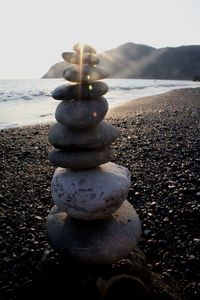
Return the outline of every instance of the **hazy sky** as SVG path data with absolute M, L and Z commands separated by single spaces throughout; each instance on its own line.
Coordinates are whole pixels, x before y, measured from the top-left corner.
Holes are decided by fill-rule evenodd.
M 39 78 L 55 63 L 62 60 L 61 55 L 62 51 L 71 51 L 74 43 L 79 42 L 91 43 L 99 52 L 113 48 L 126 42 L 131 42 L 145 44 L 158 48 L 168 46 L 176 46 L 194 44 L 200 44 L 200 0 L 90 0 L 0 0 L 0 78 Z

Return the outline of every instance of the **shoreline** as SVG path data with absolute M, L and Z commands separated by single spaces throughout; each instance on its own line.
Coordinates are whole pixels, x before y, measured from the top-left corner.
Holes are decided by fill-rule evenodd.
M 131 100 L 119 106 L 110 109 L 108 113 L 108 116 L 114 115 L 118 115 L 119 116 L 125 114 L 130 114 L 135 112 L 136 111 L 140 111 L 149 109 L 156 110 L 154 109 L 159 109 L 168 108 L 169 105 L 171 105 L 170 109 L 177 107 L 175 106 L 180 107 L 180 104 L 184 105 L 188 104 L 187 96 L 194 97 L 193 101 L 193 105 L 199 105 L 198 98 L 200 94 L 200 87 L 197 87 L 193 88 L 187 88 L 175 89 L 165 93 L 162 93 L 151 96 L 146 96 Z M 177 103 L 178 99 L 174 102 L 174 98 L 179 98 L 180 98 L 181 102 L 182 103 Z
M 199 256 L 200 244 L 199 229 L 200 171 L 200 88 L 193 89 L 179 89 L 163 94 L 141 98 L 110 110 L 106 120 L 121 130 L 121 137 L 112 145 L 116 153 L 112 161 L 128 168 L 131 173 L 131 188 L 127 199 L 134 205 L 142 223 L 142 236 L 138 246 L 146 255 L 148 267 L 153 276 L 159 279 L 160 285 L 172 299 L 197 299 L 200 294 L 200 260 Z M 48 162 L 48 152 L 51 147 L 47 139 L 49 124 L 28 126 L 0 130 L 0 149 L 1 159 L 0 218 L 2 233 L 0 266 L 2 271 L 0 276 L 1 288 L 5 299 L 13 299 L 17 295 L 19 299 L 23 299 L 23 295 L 32 291 L 36 286 L 35 281 L 39 280 L 38 267 L 47 255 L 48 257 L 46 268 L 51 271 L 51 276 L 58 263 L 58 258 L 55 252 L 49 248 L 44 225 L 49 210 L 53 205 L 50 188 L 50 183 L 54 169 Z M 72 275 L 72 269 L 68 268 L 67 288 L 70 289 L 72 277 L 77 291 L 85 288 L 83 281 L 76 281 L 77 273 Z M 58 288 L 51 279 L 52 289 Z
M 30 100 L 23 102 L 17 102 L 12 106 L 10 102 L 6 104 L 8 102 L 1 102 L 2 107 L 1 108 L 4 113 L 0 116 L 1 120 L 0 127 L 0 131 L 5 129 L 22 127 L 39 125 L 42 124 L 46 124 L 54 121 L 54 112 L 59 102 L 49 96 L 49 99 L 45 99 L 43 100 L 38 98 Z M 118 108 L 128 104 L 133 101 L 142 101 L 142 99 L 163 95 L 171 92 L 172 91 L 186 90 L 188 89 L 195 90 L 200 88 L 199 86 L 194 86 L 190 88 L 175 88 L 169 92 L 163 91 L 165 92 L 157 91 L 157 95 L 154 91 L 152 96 L 147 95 L 143 96 L 139 95 L 130 95 L 129 92 L 122 96 L 122 92 L 116 93 L 116 100 L 113 103 L 112 99 L 115 95 L 111 94 L 114 92 L 111 89 L 110 94 L 110 98 L 108 98 L 110 110 L 107 115 L 109 116 L 110 112 Z M 124 100 L 125 97 L 128 100 Z M 152 91 L 149 93 L 152 94 Z M 37 109 L 40 107 L 40 110 Z M 146 91 L 144 94 L 148 92 Z M 26 118 L 23 117 L 26 116 Z

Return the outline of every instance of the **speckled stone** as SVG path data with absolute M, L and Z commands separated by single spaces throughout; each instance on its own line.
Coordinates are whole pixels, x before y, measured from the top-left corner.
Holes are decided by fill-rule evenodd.
M 71 64 L 84 64 L 95 65 L 99 64 L 99 60 L 97 56 L 95 54 L 89 53 L 84 53 L 80 54 L 80 53 L 69 52 L 66 52 L 62 53 L 62 58 L 66 61 Z
M 119 131 L 110 124 L 102 121 L 97 125 L 89 129 L 77 131 L 72 130 L 58 123 L 56 123 L 50 128 L 49 133 L 49 141 L 55 148 L 62 149 L 76 149 L 80 148 L 85 149 L 97 149 L 105 147 L 113 142 L 117 139 L 119 135 Z
M 68 128 L 76 130 L 80 130 L 87 129 L 96 125 L 101 121 L 102 121 L 106 114 L 108 110 L 108 103 L 106 99 L 102 97 L 101 98 L 94 100 L 85 100 L 63 101 L 58 105 L 55 113 L 55 117 L 58 122 L 63 125 L 68 127 Z
M 70 217 L 66 213 L 61 211 L 55 206 L 51 210 L 48 216 L 46 224 L 48 237 L 51 244 L 56 250 L 65 256 L 70 257 L 85 263 L 92 264 L 112 264 L 125 257 L 136 247 L 141 234 L 141 225 L 137 213 L 129 202 L 125 201 L 121 207 L 113 214 L 106 219 L 99 221 L 80 221 Z
M 109 162 L 93 169 L 77 171 L 71 169 L 59 168 L 55 170 L 51 184 L 52 190 L 52 195 L 54 202 L 60 210 L 67 212 L 71 216 L 78 219 L 87 220 L 92 220 L 101 219 L 107 217 L 118 209 L 122 204 L 126 198 L 130 187 L 130 174 L 127 168 L 121 166 L 111 162 Z
M 82 52 L 93 53 L 95 54 L 96 52 L 95 48 L 88 44 L 83 44 L 83 45 L 79 43 L 77 43 L 73 46 L 73 50 L 79 53 L 82 49 Z
M 63 75 L 64 78 L 69 81 L 73 82 L 88 83 L 98 80 L 103 79 L 109 76 L 109 72 L 103 67 L 97 66 L 83 65 L 82 67 L 77 65 L 74 65 L 64 70 Z
M 100 165 L 108 162 L 113 158 L 114 154 L 113 155 L 113 150 L 108 147 L 104 148 L 103 148 L 96 150 L 90 150 L 72 151 L 67 151 L 57 150 L 55 149 L 49 152 L 49 159 L 52 164 L 56 167 L 59 167 L 75 169 L 88 169 L 96 167 Z
M 73 99 L 77 100 L 86 99 L 86 100 L 98 98 L 107 93 L 108 89 L 108 85 L 105 83 L 100 81 L 98 82 L 99 81 L 88 84 L 89 83 L 81 84 L 74 84 L 62 85 L 56 88 L 52 93 L 52 97 L 57 100 L 71 100 Z

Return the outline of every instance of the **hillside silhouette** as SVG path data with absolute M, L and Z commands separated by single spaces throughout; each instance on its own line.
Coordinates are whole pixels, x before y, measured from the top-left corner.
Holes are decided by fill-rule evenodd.
M 192 80 L 196 77 L 200 76 L 200 46 L 196 45 L 175 47 L 166 47 L 157 49 L 149 46 L 132 43 L 126 43 L 113 49 L 98 54 L 100 61 L 100 65 L 104 66 L 110 71 L 110 78 L 127 78 L 150 79 L 171 79 Z M 64 70 L 69 64 L 64 61 L 63 62 L 59 62 L 52 66 L 42 78 L 61 78 Z

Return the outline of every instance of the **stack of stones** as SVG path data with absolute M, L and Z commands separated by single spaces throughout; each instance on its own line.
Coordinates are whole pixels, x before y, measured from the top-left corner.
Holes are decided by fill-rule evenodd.
M 52 194 L 55 205 L 50 212 L 47 219 L 47 231 L 50 243 L 54 249 L 64 255 L 88 264 L 111 264 L 128 255 L 137 245 L 141 232 L 141 227 L 139 219 L 133 207 L 126 199 L 130 186 L 130 174 L 128 169 L 111 162 L 113 154 L 110 144 L 118 138 L 119 132 L 109 123 L 102 121 L 108 110 L 108 102 L 103 96 L 108 90 L 107 84 L 98 80 L 105 78 L 109 75 L 106 69 L 97 65 L 99 61 L 94 48 L 89 45 L 82 45 L 76 44 L 73 48 L 74 52 L 63 53 L 63 58 L 72 65 L 65 70 L 63 75 L 65 79 L 73 83 L 60 86 L 53 91 L 52 97 L 61 101 L 56 110 L 55 117 L 57 121 L 49 130 L 49 141 L 55 148 L 49 154 L 49 160 L 57 168 L 52 178 Z

